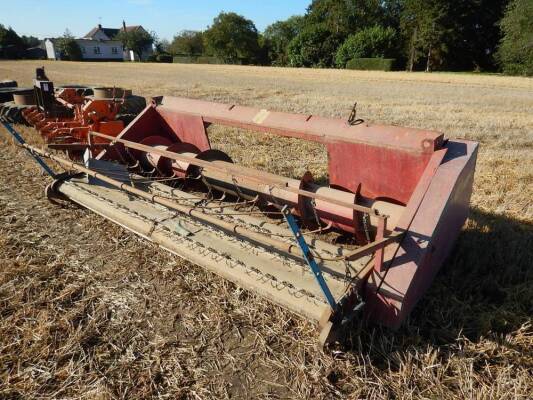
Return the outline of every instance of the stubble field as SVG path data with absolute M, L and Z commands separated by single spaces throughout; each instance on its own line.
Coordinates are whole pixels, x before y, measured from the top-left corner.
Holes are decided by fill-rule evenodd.
M 351 339 L 324 352 L 317 351 L 313 325 L 141 240 L 93 214 L 73 206 L 58 209 L 42 195 L 46 180 L 2 129 L 0 143 L 0 398 L 325 398 L 529 398 L 533 388 L 533 104 L 533 79 L 467 74 L 415 74 L 225 66 L 46 62 L 0 62 L 0 79 L 16 79 L 20 86 L 30 86 L 35 67 L 44 64 L 48 76 L 58 84 L 118 85 L 144 96 L 165 95 L 192 97 L 279 110 L 346 118 L 355 100 L 358 104 L 358 117 L 373 122 L 440 130 L 452 138 L 465 138 L 481 142 L 470 215 L 454 251 L 406 325 L 396 332 L 355 322 Z M 218 129 L 211 132 L 213 145 L 226 151 L 240 163 L 289 176 L 299 176 L 309 168 L 318 179 L 326 179 L 326 154 L 320 146 L 296 141 Z M 21 128 L 26 137 L 37 140 L 30 128 Z

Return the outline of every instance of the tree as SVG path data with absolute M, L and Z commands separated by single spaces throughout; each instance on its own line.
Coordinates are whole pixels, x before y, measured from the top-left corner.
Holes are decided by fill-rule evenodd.
M 404 0 L 400 14 L 400 24 L 405 44 L 405 53 L 408 59 L 408 69 L 419 68 L 424 65 L 427 72 L 436 68 L 451 70 L 488 70 L 495 69 L 496 65 L 494 56 L 501 33 L 498 22 L 503 17 L 503 11 L 508 0 L 427 0 L 423 2 L 416 0 Z
M 384 10 L 383 6 L 389 2 L 379 0 L 313 0 L 308 8 L 306 15 L 306 25 L 322 24 L 334 34 L 346 37 L 350 34 L 370 26 L 383 23 L 384 14 Z
M 338 48 L 335 58 L 335 62 L 338 67 L 344 68 L 349 60 L 356 58 L 390 58 L 394 56 L 396 49 L 396 31 L 392 28 L 387 28 L 377 25 L 370 28 L 367 28 L 352 35 Z
M 122 30 L 116 35 L 115 39 L 121 41 L 125 49 L 128 49 L 134 52 L 141 61 L 143 52 L 149 47 L 156 41 L 157 37 L 154 32 L 149 32 L 139 27 L 131 30 Z
M 217 57 L 221 58 L 227 62 L 235 63 L 240 60 L 255 61 L 260 50 L 258 40 L 259 38 L 257 29 L 252 21 L 247 19 L 240 15 L 231 12 L 229 13 L 221 12 L 214 20 L 212 25 L 204 33 L 205 45 L 208 52 Z
M 382 11 L 382 26 L 395 28 L 395 30 L 399 32 L 400 28 L 400 17 L 404 6 L 405 0 L 381 0 L 380 4 Z
M 168 54 L 170 50 L 170 42 L 166 39 L 159 39 L 161 40 L 156 40 L 158 41 L 154 43 L 155 51 L 158 54 Z
M 290 43 L 288 47 L 288 56 L 290 65 L 298 67 L 327 67 L 332 65 L 335 52 L 342 39 L 340 35 L 332 32 L 323 24 L 318 24 L 305 27 L 302 30 Z
M 446 18 L 449 14 L 450 3 L 446 0 L 428 0 L 421 2 L 418 0 L 405 0 L 404 7 L 401 16 L 401 22 L 402 30 L 409 43 L 408 54 L 408 70 L 412 71 L 418 60 L 422 57 L 426 59 L 425 70 L 428 72 L 432 71 L 434 67 L 442 64 L 447 48 L 444 40 L 446 35 L 451 33 Z
M 175 35 L 169 47 L 170 53 L 175 54 L 181 54 L 191 56 L 196 55 L 203 54 L 204 50 L 203 37 L 203 33 L 199 31 L 184 30 L 179 33 Z
M 454 70 L 495 70 L 497 66 L 495 54 L 502 35 L 499 23 L 503 16 L 508 0 L 471 0 L 467 1 L 457 1 L 448 9 L 447 22 L 449 26 L 448 32 L 445 37 L 448 57 L 444 60 L 444 68 Z
M 288 47 L 291 40 L 299 34 L 304 22 L 304 17 L 300 16 L 293 16 L 284 21 L 278 21 L 270 25 L 265 29 L 264 36 L 268 42 L 269 58 L 273 64 L 281 66 L 288 65 Z
M 21 55 L 24 49 L 24 44 L 22 40 L 18 35 L 11 27 L 5 29 L 4 25 L 0 24 L 0 57 L 5 58 L 20 58 Z
M 36 37 L 32 36 L 27 36 L 23 35 L 22 37 L 21 35 L 21 39 L 25 49 L 39 46 L 41 44 L 41 40 Z
M 268 38 L 263 35 L 259 33 L 258 36 L 258 50 L 255 56 L 254 61 L 259 65 L 271 65 L 272 61 L 270 57 L 271 53 L 271 44 Z
M 503 68 L 504 72 L 512 74 L 533 75 L 533 2 L 530 0 L 513 0 L 509 5 L 501 22 L 501 26 L 503 31 L 503 37 L 498 52 L 498 58 Z
M 62 37 L 58 40 L 57 47 L 60 53 L 61 60 L 78 61 L 82 60 L 82 53 L 80 47 L 68 29 L 66 29 Z

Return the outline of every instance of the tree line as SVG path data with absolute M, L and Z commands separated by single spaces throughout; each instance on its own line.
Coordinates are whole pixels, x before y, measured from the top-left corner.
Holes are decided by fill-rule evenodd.
M 170 43 L 163 43 L 163 48 L 170 53 L 190 56 L 205 55 L 217 57 L 225 62 L 298 67 L 331 67 L 344 68 L 352 58 L 394 58 L 398 67 L 405 70 L 496 71 L 518 74 L 533 74 L 533 0 L 312 0 L 305 14 L 273 23 L 262 32 L 258 31 L 253 21 L 233 12 L 221 12 L 206 31 L 183 31 L 176 35 Z
M 37 37 L 24 35 L 20 36 L 10 27 L 6 27 L 2 24 L 0 24 L 0 58 L 9 58 L 13 59 L 22 58 L 26 50 L 33 47 L 39 46 L 41 42 Z
M 211 56 L 228 63 L 302 67 L 331 67 L 344 68 L 353 59 L 394 59 L 397 68 L 406 70 L 497 71 L 514 74 L 533 75 L 533 0 L 312 0 L 304 15 L 292 17 L 269 25 L 263 32 L 259 32 L 253 21 L 232 12 L 221 12 L 205 31 L 186 30 L 177 34 L 171 42 L 159 40 L 154 33 L 125 34 L 121 39 L 128 48 L 135 49 L 153 42 L 158 55 Z M 0 25 L 0 57 L 15 59 L 22 49 L 37 45 L 38 38 L 18 36 L 14 30 Z M 60 44 L 71 59 L 81 58 L 72 35 L 65 34 Z

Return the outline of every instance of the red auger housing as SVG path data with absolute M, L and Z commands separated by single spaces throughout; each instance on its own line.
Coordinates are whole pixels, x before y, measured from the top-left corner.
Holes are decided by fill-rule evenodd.
M 260 198 L 264 203 L 289 205 L 302 222 L 309 221 L 354 234 L 356 242 L 363 248 L 354 251 L 349 261 L 370 253 L 374 256 L 373 269 L 364 279 L 360 294 L 364 298 L 366 315 L 373 321 L 393 327 L 399 326 L 426 290 L 451 249 L 468 215 L 478 144 L 464 140 L 446 140 L 441 133 L 411 128 L 375 125 L 363 122 L 277 112 L 263 109 L 182 98 L 158 97 L 120 134 L 110 147 L 99 154 L 98 159 L 118 161 L 159 176 L 174 177 L 184 182 L 201 178 L 209 188 L 247 199 Z M 253 131 L 317 142 L 325 145 L 328 153 L 329 186 L 315 185 L 309 173 L 297 180 L 234 165 L 228 154 L 212 149 L 205 129 L 213 124 L 241 128 Z
M 78 98 L 75 91 L 65 91 L 48 99 L 52 105 L 27 114 L 42 134 L 57 145 L 58 138 L 73 138 L 66 150 L 79 152 L 73 161 L 25 143 L 10 125 L 6 128 L 32 155 L 49 174 L 54 175 L 39 157 L 47 157 L 77 173 L 68 176 L 63 174 L 45 191 L 49 196 L 72 200 L 171 252 L 318 324 L 322 344 L 334 340 L 361 314 L 370 321 L 395 328 L 402 323 L 426 291 L 450 252 L 468 215 L 478 147 L 477 143 L 464 140 L 445 139 L 441 133 L 418 129 L 370 124 L 351 116 L 348 120 L 293 114 L 185 98 L 157 97 L 125 128 L 106 130 L 116 113 L 114 102 L 97 103 Z M 317 184 L 309 172 L 296 179 L 237 165 L 227 153 L 211 147 L 207 128 L 212 125 L 244 129 L 260 135 L 270 134 L 320 143 L 325 146 L 328 156 L 329 184 Z M 285 154 L 296 161 L 300 154 Z M 47 89 L 47 83 L 39 81 L 40 88 Z M 85 151 L 82 165 L 79 161 L 81 151 Z

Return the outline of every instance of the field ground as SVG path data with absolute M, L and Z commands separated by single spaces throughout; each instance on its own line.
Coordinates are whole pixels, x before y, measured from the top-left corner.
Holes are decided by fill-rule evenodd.
M 358 101 L 358 116 L 368 121 L 440 130 L 450 137 L 474 139 L 481 143 L 470 217 L 448 262 L 405 326 L 397 332 L 354 323 L 351 341 L 322 353 L 315 349 L 314 326 L 184 261 L 179 260 L 94 215 L 71 205 L 62 210 L 43 198 L 44 179 L 22 151 L 14 146 L 2 130 L 0 141 L 0 398 L 325 398 L 453 398 L 498 399 L 530 398 L 533 388 L 533 79 L 465 74 L 420 74 L 290 69 L 233 66 L 39 62 L 0 62 L 0 79 L 17 79 L 20 86 L 30 86 L 36 66 L 45 65 L 48 76 L 58 84 L 70 83 L 123 86 L 143 96 L 162 95 L 184 96 L 327 116 L 347 116 L 354 101 Z M 325 179 L 325 151 L 318 146 L 265 136 L 256 137 L 230 130 L 211 131 L 213 144 L 229 152 L 238 162 L 294 177 L 309 169 L 320 179 Z M 24 128 L 25 137 L 32 137 L 31 129 Z

